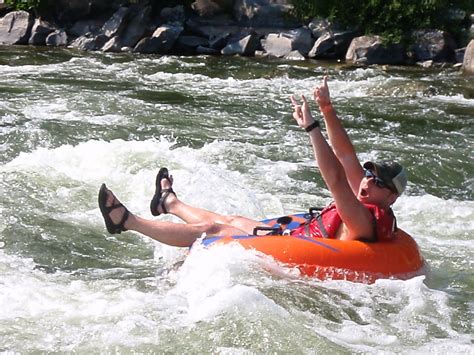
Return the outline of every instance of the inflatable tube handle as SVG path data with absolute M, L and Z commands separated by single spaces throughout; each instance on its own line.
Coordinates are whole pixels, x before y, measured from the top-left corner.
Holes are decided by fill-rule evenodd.
M 260 231 L 271 232 L 269 233 L 265 233 L 264 235 L 268 234 L 273 235 L 277 235 L 282 234 L 282 230 L 280 226 L 275 227 L 257 226 L 259 227 L 255 227 L 253 231 L 253 235 L 257 236 L 259 235 L 258 232 Z

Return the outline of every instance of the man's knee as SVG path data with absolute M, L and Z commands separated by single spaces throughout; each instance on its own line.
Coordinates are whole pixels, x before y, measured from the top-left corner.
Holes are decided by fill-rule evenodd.
M 211 222 L 203 222 L 199 224 L 200 229 L 202 229 L 206 234 L 211 235 L 216 235 L 220 234 L 222 225 L 217 223 Z
M 226 219 L 225 224 L 233 226 L 235 225 L 239 225 L 246 221 L 246 218 L 243 217 L 239 215 L 228 215 L 230 216 L 226 216 Z

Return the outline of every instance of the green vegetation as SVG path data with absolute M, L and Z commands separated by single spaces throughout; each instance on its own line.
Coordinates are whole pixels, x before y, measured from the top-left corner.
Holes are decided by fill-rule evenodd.
M 328 18 L 348 28 L 352 27 L 364 34 L 379 34 L 390 42 L 398 43 L 407 39 L 405 38 L 412 30 L 421 29 L 440 29 L 448 31 L 460 40 L 462 36 L 462 30 L 467 24 L 467 15 L 474 10 L 474 0 L 459 0 L 455 1 L 443 0 L 367 0 L 363 1 L 357 0 L 291 0 L 294 7 L 294 15 L 303 20 L 307 20 L 316 17 Z
M 35 9 L 39 7 L 41 2 L 41 0 L 5 0 L 5 4 L 9 6 L 11 6 L 16 10 L 26 10 Z
M 38 10 L 50 8 L 54 0 L 5 0 L 6 5 L 11 7 L 15 10 L 21 10 L 28 11 L 32 10 L 36 11 Z

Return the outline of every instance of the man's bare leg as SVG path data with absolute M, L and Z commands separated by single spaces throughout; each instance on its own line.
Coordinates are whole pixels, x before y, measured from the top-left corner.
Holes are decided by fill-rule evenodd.
M 122 226 L 128 230 L 136 231 L 162 243 L 172 246 L 181 247 L 189 247 L 199 238 L 205 233 L 209 235 L 235 235 L 244 234 L 245 232 L 231 226 L 215 223 L 202 223 L 184 224 L 165 221 L 155 221 L 142 218 L 130 213 L 128 217 Z M 109 214 L 114 224 L 119 223 L 124 215 L 125 211 L 125 206 L 112 209 Z M 107 195 L 106 206 L 108 207 L 120 203 L 111 190 L 107 190 Z
M 188 205 L 180 200 L 173 194 L 169 194 L 165 201 L 164 200 L 166 210 L 170 213 L 180 218 L 186 222 L 191 224 L 208 223 L 213 223 L 231 226 L 245 232 L 244 234 L 252 234 L 255 227 L 260 226 L 269 226 L 264 223 L 241 216 L 226 216 L 203 209 Z M 168 179 L 164 178 L 161 182 L 162 189 L 168 189 L 172 186 Z

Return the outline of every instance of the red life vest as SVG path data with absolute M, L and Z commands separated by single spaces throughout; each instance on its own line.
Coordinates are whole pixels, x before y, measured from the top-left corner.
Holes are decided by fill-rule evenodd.
M 335 239 L 338 230 L 342 223 L 342 220 L 337 210 L 336 205 L 333 203 L 322 210 L 319 214 L 306 223 L 302 224 L 291 232 L 291 236 L 303 236 L 315 238 L 328 238 Z M 375 205 L 367 204 L 363 204 L 372 214 L 374 218 L 374 230 L 377 241 L 387 241 L 392 239 L 396 230 L 396 221 L 392 210 L 384 210 Z

